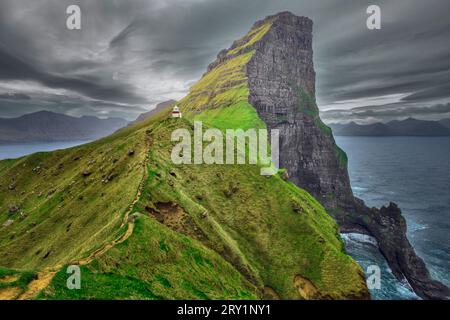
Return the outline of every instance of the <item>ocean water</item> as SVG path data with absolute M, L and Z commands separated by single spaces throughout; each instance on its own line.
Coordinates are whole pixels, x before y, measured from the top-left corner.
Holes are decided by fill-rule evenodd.
M 337 144 L 346 151 L 349 158 L 349 173 L 354 194 L 365 201 L 367 205 L 379 207 L 393 201 L 399 205 L 406 220 L 408 228 L 407 235 L 419 256 L 425 261 L 433 277 L 449 286 L 450 282 L 450 137 L 336 137 Z M 371 242 L 356 235 L 345 235 L 344 238 L 348 252 L 361 264 L 364 270 L 371 264 L 378 264 L 382 271 L 382 283 L 381 290 L 370 290 L 374 299 L 412 299 L 417 298 L 408 288 L 407 284 L 400 283 L 395 280 L 382 256 Z
M 12 159 L 22 157 L 22 156 L 38 152 L 43 152 L 69 148 L 75 146 L 87 143 L 88 141 L 65 141 L 63 142 L 49 142 L 31 143 L 27 143 L 7 145 L 0 145 L 0 160 L 7 159 Z

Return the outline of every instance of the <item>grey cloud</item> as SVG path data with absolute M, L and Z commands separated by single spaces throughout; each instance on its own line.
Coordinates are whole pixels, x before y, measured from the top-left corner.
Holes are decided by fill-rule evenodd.
M 450 83 L 447 83 L 443 85 L 438 85 L 434 87 L 419 91 L 415 93 L 402 98 L 403 101 L 421 101 L 433 99 L 445 98 L 449 98 L 450 96 Z
M 0 99 L 11 100 L 30 100 L 31 98 L 29 95 L 21 93 L 3 93 L 5 94 L 0 94 Z
M 65 9 L 73 0 L 1 0 L 0 7 L 0 79 L 36 81 L 45 87 L 66 89 L 77 94 L 80 105 L 63 108 L 64 102 L 49 104 L 54 96 L 43 91 L 40 97 L 18 90 L 33 97 L 25 109 L 30 110 L 30 103 L 69 112 L 94 114 L 113 112 L 125 115 L 128 111 L 130 119 L 138 112 L 168 98 L 181 98 L 191 84 L 205 72 L 207 66 L 219 51 L 247 32 L 253 22 L 267 15 L 286 10 L 313 18 L 314 24 L 314 61 L 317 74 L 317 96 L 319 104 L 328 104 L 354 99 L 362 99 L 404 93 L 403 103 L 390 106 L 403 112 L 405 107 L 417 102 L 429 106 L 449 97 L 450 45 L 450 21 L 448 17 L 449 2 L 445 0 L 378 1 L 382 11 L 382 30 L 368 31 L 365 25 L 366 15 L 365 10 L 372 1 L 364 0 L 335 1 L 295 0 L 212 0 L 208 1 L 164 0 L 137 0 L 121 1 L 99 0 L 77 0 L 82 9 L 83 22 L 81 31 L 68 31 L 65 27 Z M 0 116 L 13 110 L 3 102 L 0 106 Z M 370 108 L 382 112 L 376 105 Z
M 35 94 L 29 99 L 16 99 L 0 100 L 1 117 L 16 117 L 24 114 L 42 110 L 46 110 L 75 116 L 90 115 L 102 117 L 118 117 L 130 120 L 134 120 L 138 114 L 148 111 L 148 109 L 139 105 L 123 104 L 105 101 L 86 99 L 82 97 L 52 94 Z M 151 101 L 151 103 L 156 103 L 160 101 Z
M 127 87 L 115 85 L 109 85 L 95 81 L 101 79 L 94 79 L 88 76 L 68 77 L 51 74 L 40 70 L 28 64 L 19 58 L 11 55 L 0 47 L 0 70 L 3 70 L 0 74 L 0 79 L 5 80 L 30 80 L 38 82 L 51 88 L 59 88 L 77 91 L 91 98 L 122 102 L 137 103 L 143 103 L 145 100 L 135 95 L 129 91 Z

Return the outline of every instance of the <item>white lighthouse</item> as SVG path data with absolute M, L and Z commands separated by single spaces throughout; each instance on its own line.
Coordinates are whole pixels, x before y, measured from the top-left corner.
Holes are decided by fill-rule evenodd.
M 180 118 L 182 117 L 182 113 L 179 111 L 179 107 L 175 105 L 172 111 L 172 118 Z

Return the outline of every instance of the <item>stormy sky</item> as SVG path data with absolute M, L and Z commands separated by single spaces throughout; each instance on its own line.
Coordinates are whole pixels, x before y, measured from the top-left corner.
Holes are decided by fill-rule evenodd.
M 317 75 L 317 99 L 324 119 L 329 122 L 356 120 L 360 122 L 384 121 L 411 116 L 424 119 L 436 119 L 450 117 L 450 5 L 448 0 L 371 1 L 355 0 L 162 0 L 0 0 L 0 117 L 13 117 L 44 109 L 75 116 L 94 115 L 101 117 L 122 117 L 132 121 L 139 113 L 149 110 L 158 102 L 184 97 L 190 86 L 205 72 L 206 67 L 221 49 L 229 47 L 233 41 L 246 33 L 255 21 L 280 11 L 289 11 L 312 18 L 314 22 L 314 62 Z M 66 25 L 66 8 L 73 4 L 80 5 L 82 12 L 82 30 L 67 30 Z M 381 6 L 382 30 L 368 30 L 366 26 L 366 9 L 369 4 Z

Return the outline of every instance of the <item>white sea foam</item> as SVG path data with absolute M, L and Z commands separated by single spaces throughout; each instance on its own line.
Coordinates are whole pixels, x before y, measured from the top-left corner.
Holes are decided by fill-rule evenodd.
M 369 188 L 354 186 L 352 186 L 352 190 L 355 192 L 367 191 L 368 189 Z
M 341 238 L 342 237 L 344 241 L 351 241 L 366 244 L 370 244 L 376 246 L 378 246 L 377 240 L 373 237 L 368 235 L 357 233 L 345 233 L 341 234 Z
M 407 226 L 409 231 L 412 232 L 428 229 L 428 225 L 419 223 L 411 220 L 411 218 L 407 219 Z
M 421 298 L 415 294 L 410 284 L 409 283 L 405 278 L 404 280 L 396 282 L 395 288 L 400 295 L 405 299 L 421 300 Z

